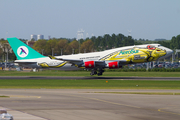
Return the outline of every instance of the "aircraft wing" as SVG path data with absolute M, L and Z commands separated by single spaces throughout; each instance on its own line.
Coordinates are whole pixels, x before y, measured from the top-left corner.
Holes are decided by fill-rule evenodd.
M 83 62 L 83 60 L 70 59 L 57 58 L 56 60 L 60 60 L 70 62 Z
M 49 58 L 52 59 L 58 60 L 65 61 L 69 63 L 73 63 L 72 64 L 80 66 L 88 64 L 93 64 L 96 66 L 105 66 L 105 61 L 97 61 L 89 60 L 85 61 L 77 59 L 71 59 L 57 58 L 49 55 Z M 89 63 L 89 62 L 90 62 L 91 63 Z
M 84 62 L 83 60 L 69 59 L 64 59 L 60 58 L 62 59 L 56 59 L 59 60 L 66 61 L 75 65 L 82 66 L 88 66 L 90 64 L 94 64 L 94 66 L 100 66 L 104 67 L 106 65 L 105 61 L 96 61 L 88 60 Z

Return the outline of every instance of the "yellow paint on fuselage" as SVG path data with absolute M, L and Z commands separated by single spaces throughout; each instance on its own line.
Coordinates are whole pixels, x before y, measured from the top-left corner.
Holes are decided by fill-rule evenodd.
M 136 63 L 148 62 L 156 60 L 160 57 L 166 55 L 166 51 L 158 48 L 152 49 L 154 50 L 145 48 L 144 49 L 138 48 L 132 48 L 134 49 L 130 49 L 122 51 L 117 52 L 112 55 L 109 56 L 101 60 L 117 61 L 115 60 L 119 61 L 117 60 L 122 60 L 127 61 L 124 63 L 131 63 L 129 62 Z
M 39 65 L 43 68 L 50 68 L 48 67 L 52 68 L 56 68 L 64 66 L 67 62 L 65 62 L 61 63 L 62 64 L 51 66 L 53 65 L 49 65 L 46 63 L 40 63 L 37 65 Z

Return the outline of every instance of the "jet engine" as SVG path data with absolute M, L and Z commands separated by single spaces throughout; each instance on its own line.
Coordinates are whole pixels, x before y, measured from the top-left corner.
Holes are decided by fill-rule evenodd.
M 86 68 L 94 68 L 95 66 L 95 62 L 93 61 L 86 61 L 88 62 L 84 62 L 85 69 Z
M 108 68 L 111 69 L 115 69 L 119 68 L 119 62 L 115 61 L 116 62 L 109 62 L 108 64 Z

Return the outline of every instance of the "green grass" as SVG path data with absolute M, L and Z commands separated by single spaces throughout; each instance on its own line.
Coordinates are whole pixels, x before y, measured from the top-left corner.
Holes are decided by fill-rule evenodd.
M 7 79 L 1 79 L 0 82 L 0 88 L 7 88 L 34 89 L 84 89 L 180 89 L 180 81 L 168 81 L 138 80 L 109 80 L 107 84 L 106 82 L 108 80 L 68 80 L 48 79 L 43 80 L 41 79 L 23 79 L 13 79 L 15 80 Z M 20 71 L 22 72 L 16 71 L 0 71 L 0 76 L 89 76 L 90 71 L 61 71 L 45 70 L 47 71 L 33 72 L 28 72 Z M 104 72 L 103 77 L 107 76 L 111 77 L 116 76 L 120 76 L 124 77 L 126 76 L 151 77 L 180 77 L 180 72 Z
M 1 97 L 0 95 L 0 98 L 6 98 L 10 96 L 6 96 L 2 95 Z
M 90 73 L 91 72 L 83 71 L 60 71 L 56 70 L 58 71 L 54 70 L 44 70 L 46 71 L 33 72 L 17 71 L 0 71 L 0 76 L 91 76 L 89 75 Z
M 90 76 L 90 71 L 59 71 L 49 70 L 45 70 L 47 71 L 32 72 L 28 72 L 20 71 L 22 72 L 16 71 L 0 71 L 0 76 Z M 103 76 L 107 76 L 111 77 L 116 76 L 130 76 L 147 77 L 180 77 L 180 72 L 105 72 L 104 71 Z M 96 74 L 95 76 L 97 76 Z
M 125 77 L 127 76 L 131 77 L 130 76 L 145 77 L 180 77 L 180 72 L 108 72 L 103 74 L 105 75 L 103 76 L 124 76 L 122 77 L 126 76 Z
M 108 80 L 68 80 L 46 79 L 45 80 L 37 79 L 30 80 L 26 79 L 15 80 L 7 79 L 1 79 L 0 82 L 0 88 L 11 88 L 30 89 L 180 89 L 180 81 L 161 81 L 137 80 L 139 81 L 131 80 L 109 80 L 107 83 L 106 81 Z

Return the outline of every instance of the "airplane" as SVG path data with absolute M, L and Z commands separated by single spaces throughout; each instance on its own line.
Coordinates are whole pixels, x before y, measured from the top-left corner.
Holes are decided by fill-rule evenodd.
M 128 46 L 117 48 L 112 49 L 99 52 L 83 53 L 75 54 L 71 55 L 55 56 L 44 56 L 27 45 L 18 39 L 14 37 L 15 38 L 7 38 L 7 39 L 15 54 L 17 58 L 18 59 L 14 61 L 14 63 L 18 63 L 19 66 L 24 67 L 28 67 L 40 69 L 41 68 L 47 68 L 63 70 L 77 70 L 82 68 L 83 69 L 91 70 L 91 71 L 90 75 L 102 75 L 104 71 L 105 68 L 113 69 L 117 69 L 122 67 L 123 65 L 141 63 L 155 61 L 161 59 L 163 59 L 170 56 L 173 52 L 172 50 L 159 44 L 150 44 L 140 45 Z

